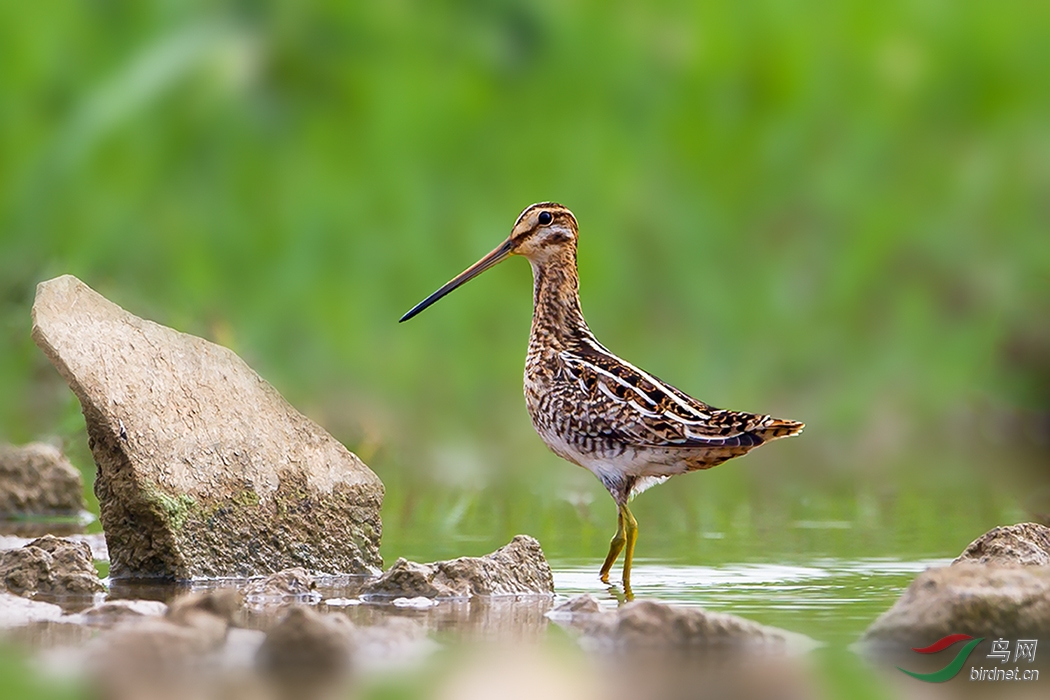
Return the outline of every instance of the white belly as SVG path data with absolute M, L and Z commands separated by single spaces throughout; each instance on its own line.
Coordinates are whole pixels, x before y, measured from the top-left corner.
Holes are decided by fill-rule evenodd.
M 687 472 L 686 464 L 675 461 L 668 463 L 666 451 L 645 449 L 629 449 L 615 457 L 606 457 L 593 453 L 582 452 L 576 446 L 559 435 L 538 430 L 540 436 L 551 451 L 563 459 L 589 470 L 604 482 L 604 476 L 654 478 L 662 481 L 671 476 Z

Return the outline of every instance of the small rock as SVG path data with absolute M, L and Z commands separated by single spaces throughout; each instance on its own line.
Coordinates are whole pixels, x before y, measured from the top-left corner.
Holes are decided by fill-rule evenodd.
M 172 602 L 165 616 L 129 617 L 92 641 L 84 667 L 94 684 L 97 696 L 117 700 L 200 698 L 227 697 L 219 688 L 221 664 L 227 656 L 230 621 L 236 618 L 241 608 L 240 594 L 234 588 L 184 594 Z
M 316 591 L 316 582 L 313 576 L 302 567 L 295 567 L 271 575 L 261 579 L 250 582 L 244 589 L 244 596 L 246 601 L 252 602 L 310 597 L 319 599 L 320 595 Z
M 183 668 L 203 655 L 220 649 L 225 641 L 230 622 L 239 614 L 241 603 L 240 593 L 233 589 L 218 589 L 213 591 L 189 593 L 176 599 L 168 607 L 165 616 L 129 616 L 100 639 L 92 665 L 100 678 L 120 681 L 149 679 L 153 673 Z
M 383 484 L 369 468 L 315 423 L 298 412 L 231 350 L 133 316 L 70 275 L 39 284 L 33 310 L 33 339 L 71 387 L 82 405 L 97 472 L 95 487 L 111 558 L 110 576 L 116 579 L 154 577 L 177 579 L 257 576 L 296 566 L 327 573 L 374 573 L 382 564 L 379 554 Z
M 59 535 L 54 532 L 43 532 L 33 537 L 10 535 L 0 535 L 0 551 L 4 550 L 21 548 L 38 538 L 48 534 L 54 535 L 72 542 L 82 542 L 88 545 L 91 551 L 92 558 L 96 561 L 108 562 L 108 552 L 103 533 L 85 534 L 79 533 L 64 535 Z M 54 524 L 52 523 L 39 523 L 43 524 Z
M 966 549 L 952 564 L 969 563 L 994 566 L 1050 566 L 1050 528 L 1036 523 L 1021 523 L 1015 525 L 996 527 L 972 542 Z
M 601 608 L 598 600 L 589 594 L 581 594 L 560 603 L 550 610 L 546 615 L 552 619 L 568 619 L 576 615 L 586 615 L 597 614 L 601 612 Z
M 90 547 L 86 544 L 46 535 L 33 541 L 19 549 L 3 551 L 0 555 L 0 586 L 13 593 L 24 596 L 31 596 L 37 593 L 47 595 L 91 595 L 106 591 L 93 564 Z
M 241 614 L 243 599 L 239 590 L 227 588 L 187 594 L 173 600 L 166 613 L 166 618 L 174 623 L 187 627 L 200 629 L 211 637 L 223 637 L 229 624 L 237 625 L 241 623 Z
M 18 447 L 0 443 L 0 517 L 22 514 L 45 515 L 78 515 L 85 509 L 82 478 L 80 473 L 56 447 L 40 443 L 32 443 Z
M 877 618 L 864 634 L 861 644 L 894 641 L 910 646 L 922 646 L 949 634 L 960 633 L 983 637 L 1019 637 L 1050 634 L 1050 567 L 990 567 L 963 562 L 946 567 L 929 568 L 917 577 L 890 609 Z
M 0 591 L 0 629 L 6 629 L 24 626 L 34 622 L 53 621 L 57 620 L 63 616 L 63 611 L 58 605 L 29 599 Z
M 110 600 L 88 609 L 80 614 L 85 623 L 94 627 L 110 627 L 126 621 L 146 617 L 157 617 L 164 616 L 168 610 L 168 606 L 162 602 L 153 600 Z
M 352 650 L 353 625 L 341 612 L 323 615 L 308 607 L 295 604 L 268 633 L 256 656 L 257 665 L 265 671 L 281 675 L 307 676 L 311 677 L 340 675 L 349 670 Z
M 490 554 L 482 557 L 467 557 L 427 564 L 421 564 L 400 559 L 378 579 L 365 585 L 362 590 L 362 595 L 374 597 L 401 598 L 463 598 L 473 596 L 487 596 L 554 593 L 553 576 L 538 541 L 528 535 L 518 535 L 510 543 Z
M 661 649 L 676 650 L 698 646 L 762 646 L 779 648 L 812 646 L 813 642 L 802 635 L 764 626 L 752 621 L 729 614 L 708 611 L 703 609 L 674 606 L 651 601 L 634 601 L 616 610 L 572 616 L 568 626 L 582 633 L 588 645 L 610 649 Z M 594 609 L 587 601 L 581 601 L 576 605 L 586 611 Z

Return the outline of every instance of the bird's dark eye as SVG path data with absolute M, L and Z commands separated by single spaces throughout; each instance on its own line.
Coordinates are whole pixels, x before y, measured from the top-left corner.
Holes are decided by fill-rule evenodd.
M 553 219 L 553 215 L 548 211 L 544 211 L 539 214 L 538 219 L 538 223 L 541 225 L 547 225 L 551 223 Z

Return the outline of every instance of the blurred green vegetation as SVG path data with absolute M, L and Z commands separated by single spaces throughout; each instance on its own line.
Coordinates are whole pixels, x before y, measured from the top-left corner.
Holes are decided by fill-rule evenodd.
M 597 333 L 614 349 L 713 403 L 800 417 L 819 431 L 855 437 L 882 414 L 917 416 L 924 431 L 954 426 L 967 406 L 983 401 L 1046 410 L 1050 311 L 1050 64 L 1046 42 L 1050 9 L 1037 3 L 1010 6 L 977 2 L 708 3 L 474 2 L 426 3 L 6 3 L 0 11 L 0 214 L 3 345 L 0 432 L 17 441 L 55 431 L 56 398 L 37 394 L 44 365 L 26 337 L 34 283 L 68 271 L 141 315 L 231 344 L 297 403 L 311 408 L 352 441 L 403 450 L 418 469 L 437 443 L 484 439 L 516 445 L 528 431 L 519 389 L 530 302 L 527 266 L 517 261 L 489 274 L 407 326 L 396 325 L 399 314 L 501 240 L 524 204 L 551 198 L 572 207 L 580 220 L 583 303 Z
M 523 530 L 537 535 L 555 558 L 601 557 L 615 512 L 594 479 L 548 454 L 528 425 L 520 388 L 531 301 L 528 265 L 516 260 L 488 273 L 408 324 L 396 323 L 403 312 L 501 241 L 524 205 L 559 200 L 579 218 L 583 306 L 596 333 L 613 350 L 712 404 L 805 420 L 806 434 L 705 475 L 688 477 L 639 498 L 640 556 L 689 563 L 825 556 L 951 556 L 986 528 L 1050 504 L 1045 468 L 1050 384 L 1050 5 L 979 2 L 522 2 L 64 2 L 0 4 L 0 440 L 58 438 L 88 474 L 92 467 L 77 403 L 28 337 L 35 283 L 70 272 L 132 312 L 232 347 L 291 400 L 358 452 L 387 482 L 384 555 L 425 558 L 483 553 Z M 847 530 L 808 530 L 791 524 L 820 519 L 850 522 Z
M 0 640 L 0 698 L 7 700 L 80 700 L 91 696 L 86 689 L 69 679 L 56 674 L 46 676 L 38 672 L 31 672 L 29 659 L 25 649 Z
M 113 2 L 4 3 L 0 16 L 0 439 L 58 438 L 87 472 L 91 470 L 77 403 L 29 339 L 29 311 L 36 282 L 70 272 L 135 313 L 233 347 L 288 397 L 361 454 L 388 483 L 387 538 L 408 546 L 436 523 L 465 523 L 480 547 L 525 525 L 567 534 L 592 520 L 582 507 L 605 496 L 594 479 L 547 453 L 527 421 L 519 388 L 531 301 L 528 265 L 515 260 L 482 277 L 409 324 L 396 324 L 402 312 L 502 240 L 523 205 L 552 198 L 571 206 L 580 221 L 583 306 L 597 334 L 615 351 L 713 404 L 806 420 L 806 435 L 725 467 L 730 473 L 688 478 L 674 494 L 647 495 L 664 532 L 749 509 L 789 521 L 831 509 L 856 513 L 858 491 L 887 512 L 956 478 L 992 523 L 1010 506 L 982 491 L 982 477 L 1050 497 L 1003 461 L 1044 464 L 1050 399 L 1050 36 L 1050 8 L 1037 3 L 855 2 L 404 2 L 149 3 Z

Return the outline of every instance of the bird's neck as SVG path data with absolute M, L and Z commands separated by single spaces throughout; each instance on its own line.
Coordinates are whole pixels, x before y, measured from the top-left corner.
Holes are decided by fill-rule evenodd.
M 530 260 L 534 278 L 534 303 L 532 327 L 530 342 L 530 352 L 547 351 L 559 352 L 575 345 L 582 337 L 593 338 L 581 311 L 579 299 L 576 251 L 574 246 L 566 246 L 560 250 L 552 252 L 542 259 Z

